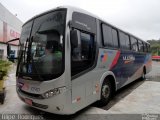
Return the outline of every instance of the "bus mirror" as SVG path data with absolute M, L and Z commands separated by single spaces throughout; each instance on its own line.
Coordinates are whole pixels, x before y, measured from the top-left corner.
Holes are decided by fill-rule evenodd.
M 11 48 L 10 44 L 7 44 L 7 56 L 9 57 L 11 53 Z
M 78 30 L 71 30 L 70 35 L 71 44 L 73 48 L 77 48 L 78 46 Z
M 7 46 L 7 56 L 8 60 L 14 62 L 15 59 L 17 59 L 15 56 L 15 51 L 10 49 L 12 48 L 11 47 L 9 43 L 15 41 L 17 41 L 18 40 L 19 42 L 19 38 L 15 38 L 17 39 L 13 39 L 6 42 Z M 20 42 L 19 43 L 20 45 Z

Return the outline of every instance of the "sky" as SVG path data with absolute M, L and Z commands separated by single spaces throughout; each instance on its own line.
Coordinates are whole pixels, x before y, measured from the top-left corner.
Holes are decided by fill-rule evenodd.
M 156 39 L 160 39 L 160 0 L 0 0 L 1 4 L 3 4 L 9 11 L 15 15 L 23 22 L 25 22 L 32 17 L 38 14 L 58 6 L 68 5 L 84 9 L 98 16 L 107 22 L 117 27 L 138 37 L 144 40 Z

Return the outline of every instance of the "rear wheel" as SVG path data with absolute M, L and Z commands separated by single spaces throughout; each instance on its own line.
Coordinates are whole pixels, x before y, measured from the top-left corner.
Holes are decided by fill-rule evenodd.
M 101 92 L 101 98 L 99 102 L 98 102 L 100 106 L 103 106 L 108 104 L 111 98 L 112 94 L 112 90 L 111 81 L 110 83 L 109 79 L 108 79 L 104 80 L 104 81 L 102 85 Z
M 146 78 L 146 70 L 144 66 L 142 76 L 142 80 L 145 80 Z

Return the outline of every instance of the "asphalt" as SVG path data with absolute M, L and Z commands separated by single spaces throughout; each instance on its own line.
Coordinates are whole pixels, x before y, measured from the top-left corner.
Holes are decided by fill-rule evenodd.
M 154 114 L 159 114 L 160 112 L 160 103 L 159 105 L 160 97 L 160 62 L 153 62 L 152 67 L 153 65 L 153 67 L 152 71 L 148 74 L 147 73 L 146 80 L 144 81 L 140 80 L 136 80 L 136 81 L 119 90 L 109 103 L 107 106 L 101 107 L 101 108 L 94 105 L 94 104 L 89 106 L 75 114 L 71 116 L 61 116 L 48 113 L 32 108 L 20 101 L 18 97 L 17 96 L 15 89 L 15 66 L 12 66 L 12 70 L 10 71 L 6 85 L 7 87 L 7 94 L 5 102 L 3 105 L 0 105 L 0 113 L 5 114 L 22 114 L 33 115 L 37 116 L 38 115 L 42 115 L 43 119 L 53 119 L 51 118 L 58 119 L 85 119 L 87 116 L 87 120 L 90 118 L 91 119 L 114 119 L 118 118 L 127 119 L 142 119 L 143 115 Z M 158 117 L 156 116 L 150 116 L 153 117 Z

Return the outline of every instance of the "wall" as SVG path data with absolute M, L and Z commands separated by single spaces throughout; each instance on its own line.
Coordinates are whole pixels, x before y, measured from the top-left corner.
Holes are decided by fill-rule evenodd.
M 21 37 L 20 36 L 21 28 L 23 23 L 14 15 L 9 11 L 0 3 L 0 50 L 4 50 L 3 54 L 3 58 L 6 58 L 7 54 L 6 48 L 7 50 L 7 48 L 5 43 L 9 40 L 17 38 Z M 18 40 L 17 42 L 13 42 L 11 43 L 15 45 L 11 47 L 13 49 L 11 50 L 16 50 L 16 57 L 17 55 L 18 46 L 14 46 L 17 45 L 18 45 Z

